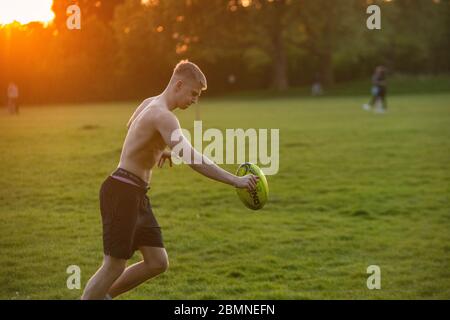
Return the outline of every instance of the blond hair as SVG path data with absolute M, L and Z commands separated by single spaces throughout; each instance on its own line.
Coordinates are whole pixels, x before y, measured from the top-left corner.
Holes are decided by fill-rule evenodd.
M 200 84 L 202 90 L 207 90 L 207 84 L 206 77 L 197 65 L 187 60 L 181 60 L 175 67 L 173 73 L 172 78 L 183 79 L 188 79 Z

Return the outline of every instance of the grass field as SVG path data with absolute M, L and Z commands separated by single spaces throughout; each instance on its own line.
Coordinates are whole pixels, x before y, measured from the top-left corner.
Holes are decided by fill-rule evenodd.
M 150 195 L 155 213 L 162 227 L 170 262 L 170 271 L 121 297 L 129 299 L 450 299 L 450 93 L 390 96 L 390 111 L 383 116 L 364 112 L 360 107 L 368 97 L 279 98 L 275 99 L 210 99 L 200 103 L 204 127 L 231 128 L 280 128 L 280 172 L 268 178 L 271 193 L 269 202 L 261 212 L 251 212 L 241 204 L 232 188 L 206 179 L 185 166 L 155 170 Z M 116 167 L 125 133 L 125 123 L 137 104 L 133 103 L 72 105 L 24 108 L 19 118 L 0 114 L 0 284 L 0 299 L 78 299 L 82 290 L 68 290 L 66 268 L 70 265 L 79 265 L 82 271 L 82 288 L 102 260 L 101 224 L 97 192 L 103 180 Z M 366 269 L 370 264 L 381 267 L 381 290 L 368 290 Z M 192 129 L 195 110 L 178 113 L 183 127 Z M 225 166 L 233 172 L 238 166 Z M 132 261 L 140 258 L 137 252 Z

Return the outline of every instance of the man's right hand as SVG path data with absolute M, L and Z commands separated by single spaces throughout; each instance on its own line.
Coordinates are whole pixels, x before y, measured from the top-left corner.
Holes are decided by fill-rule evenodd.
M 234 186 L 238 188 L 245 188 L 249 191 L 250 191 L 254 190 L 259 179 L 259 177 L 251 174 L 240 177 L 236 176 Z

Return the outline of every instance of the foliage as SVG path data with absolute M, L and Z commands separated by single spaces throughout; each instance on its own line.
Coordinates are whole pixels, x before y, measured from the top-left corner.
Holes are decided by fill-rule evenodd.
M 449 54 L 450 6 L 448 0 L 397 0 L 391 1 L 335 0 L 138 0 L 78 1 L 82 12 L 82 30 L 66 30 L 66 8 L 73 0 L 55 0 L 54 9 L 56 16 L 54 23 L 46 27 L 34 22 L 26 26 L 8 25 L 0 29 L 0 88 L 4 91 L 9 81 L 14 80 L 20 85 L 23 102 L 110 100 L 144 97 L 160 92 L 166 84 L 174 65 L 181 59 L 187 58 L 199 64 L 208 76 L 209 90 L 213 94 L 240 90 L 273 88 L 284 90 L 291 86 L 310 85 L 313 79 L 318 77 L 328 87 L 339 81 L 369 77 L 376 65 L 385 64 L 392 73 L 448 73 L 450 69 Z M 368 3 L 375 3 L 381 6 L 382 30 L 368 30 L 366 26 L 366 10 Z

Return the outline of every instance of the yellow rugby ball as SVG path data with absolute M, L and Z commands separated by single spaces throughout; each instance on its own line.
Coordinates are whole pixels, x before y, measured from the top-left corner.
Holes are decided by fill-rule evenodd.
M 261 169 L 257 165 L 247 162 L 240 165 L 236 173 L 237 176 L 244 176 L 250 174 L 252 174 L 259 177 L 259 180 L 256 186 L 256 189 L 250 192 L 246 189 L 240 188 L 236 188 L 238 196 L 245 206 L 253 210 L 258 210 L 264 207 L 268 199 L 269 189 L 267 181 L 265 176 Z

